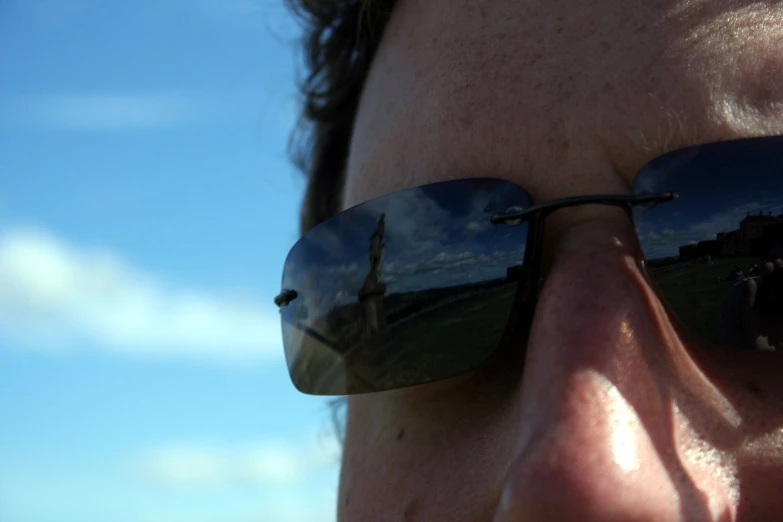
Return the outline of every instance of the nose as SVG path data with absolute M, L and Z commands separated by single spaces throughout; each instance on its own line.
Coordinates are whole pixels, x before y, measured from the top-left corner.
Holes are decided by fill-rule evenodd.
M 693 366 L 689 366 L 687 353 L 670 330 L 663 309 L 638 268 L 636 243 L 631 224 L 593 221 L 571 227 L 557 239 L 552 265 L 542 291 L 529 339 L 525 373 L 520 392 L 521 423 L 514 460 L 507 472 L 495 522 L 538 521 L 700 521 L 732 519 L 731 491 L 704 441 L 700 441 L 691 422 L 678 409 L 678 391 Z

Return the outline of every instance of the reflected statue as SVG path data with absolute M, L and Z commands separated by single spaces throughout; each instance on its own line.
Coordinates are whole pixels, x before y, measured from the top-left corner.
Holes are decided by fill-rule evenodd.
M 364 335 L 372 335 L 382 331 L 386 328 L 386 316 L 383 304 L 383 300 L 387 285 L 380 281 L 385 248 L 383 241 L 385 226 L 385 214 L 381 214 L 375 230 L 370 238 L 370 251 L 369 255 L 370 267 L 363 285 L 359 291 L 358 297 L 364 312 Z
M 384 252 L 385 246 L 383 242 L 383 238 L 385 229 L 385 214 L 381 214 L 376 229 L 370 239 L 371 243 L 370 252 L 370 272 L 376 276 L 376 281 L 379 280 L 381 267 L 383 262 Z

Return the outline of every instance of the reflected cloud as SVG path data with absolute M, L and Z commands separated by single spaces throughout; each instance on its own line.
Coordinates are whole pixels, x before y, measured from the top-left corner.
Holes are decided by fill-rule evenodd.
M 783 211 L 783 198 L 768 198 L 763 201 L 753 201 L 715 212 L 690 223 L 674 215 L 672 220 L 663 221 L 648 219 L 656 215 L 642 211 L 636 214 L 637 231 L 644 246 L 648 258 L 655 259 L 678 256 L 681 246 L 696 245 L 704 241 L 718 240 L 722 235 L 751 231 L 745 224 L 754 219 L 770 217 L 777 219 Z M 686 228 L 668 228 L 682 220 L 689 224 Z M 693 219 L 693 211 L 691 211 L 691 219 Z
M 473 221 L 469 222 L 466 227 L 466 231 L 471 234 L 477 234 L 488 230 L 493 226 L 490 222 L 485 219 L 481 220 Z

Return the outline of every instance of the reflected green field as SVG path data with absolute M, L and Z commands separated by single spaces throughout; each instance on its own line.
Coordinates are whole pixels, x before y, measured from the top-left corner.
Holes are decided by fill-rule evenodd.
M 746 274 L 750 265 L 759 261 L 759 257 L 716 259 L 712 265 L 698 265 L 674 272 L 656 275 L 656 281 L 668 304 L 680 320 L 684 324 L 695 334 L 706 339 L 715 339 L 723 301 L 727 293 L 736 282 L 718 280 L 725 276 L 738 264 Z
M 517 283 L 510 283 L 434 307 L 387 327 L 384 331 L 355 345 L 342 356 L 315 340 L 304 340 L 302 353 L 293 370 L 304 385 L 325 394 L 383 390 L 417 381 L 421 382 L 462 373 L 482 363 L 489 357 L 503 335 L 516 294 Z
M 329 394 L 389 389 L 412 382 L 423 382 L 463 373 L 485 362 L 501 339 L 507 325 L 509 312 L 516 296 L 517 283 L 510 283 L 435 306 L 390 325 L 382 332 L 351 347 L 331 347 L 305 335 L 300 356 L 293 369 L 305 387 Z M 737 264 L 747 273 L 750 265 L 759 261 L 757 257 L 719 259 L 710 265 L 697 265 L 655 276 L 664 299 L 680 320 L 695 334 L 706 339 L 715 339 L 725 296 L 737 282 L 720 280 Z
M 510 284 L 436 308 L 402 323 L 393 325 L 355 353 L 356 357 L 349 360 L 352 371 L 385 388 L 413 380 L 426 381 L 463 373 L 486 361 L 503 336 L 516 293 L 517 284 Z

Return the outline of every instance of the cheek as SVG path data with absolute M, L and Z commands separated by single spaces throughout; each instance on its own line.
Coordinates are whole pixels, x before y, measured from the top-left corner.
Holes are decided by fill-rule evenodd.
M 693 342 L 688 348 L 694 362 L 706 377 L 706 381 L 682 380 L 684 384 L 678 395 L 678 410 L 689 427 L 690 439 L 699 443 L 691 444 L 686 452 L 697 463 L 710 461 L 709 455 L 723 454 L 724 464 L 721 468 L 732 470 L 728 481 L 734 484 L 738 501 L 737 516 L 738 520 L 778 520 L 783 509 L 783 499 L 778 493 L 783 482 L 783 369 L 783 355 L 779 353 L 722 348 Z M 715 450 L 708 453 L 701 450 L 701 446 Z
M 514 394 L 505 387 L 498 387 L 496 379 L 478 375 L 409 389 L 368 396 L 356 396 L 349 399 L 344 453 L 340 484 L 339 519 L 351 522 L 371 520 L 380 512 L 389 513 L 389 520 L 491 520 L 498 501 L 507 469 L 512 460 L 519 417 Z
M 719 442 L 729 445 L 745 446 L 754 453 L 762 449 L 767 450 L 775 448 L 774 456 L 783 455 L 783 363 L 783 354 L 775 352 L 721 348 L 710 346 L 697 345 L 691 350 L 694 358 L 713 384 L 719 389 L 728 406 L 735 412 L 731 421 L 736 435 L 735 439 L 722 438 Z M 726 431 L 715 430 L 718 434 Z
M 745 500 L 740 502 L 737 518 L 743 520 L 779 520 L 783 509 L 783 498 L 780 494 L 780 488 L 783 483 L 783 458 L 771 459 L 765 456 L 761 458 L 754 458 L 745 462 L 739 469 L 739 479 L 741 486 L 739 496 Z

